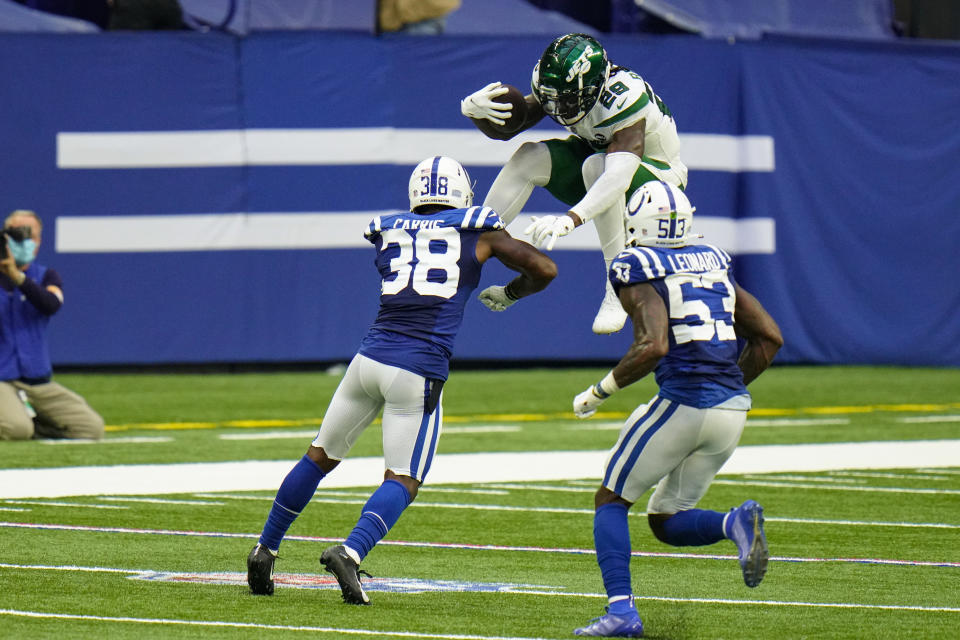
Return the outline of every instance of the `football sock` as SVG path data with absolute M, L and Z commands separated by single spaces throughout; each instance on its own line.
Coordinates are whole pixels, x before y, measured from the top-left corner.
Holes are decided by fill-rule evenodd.
M 608 612 L 620 616 L 624 616 L 636 612 L 633 597 L 627 596 L 620 596 L 609 600 Z
M 316 490 L 319 483 L 326 474 L 305 454 L 287 475 L 281 484 L 259 540 L 260 544 L 276 552 L 283 537 L 292 523 L 309 502 Z
M 405 508 L 411 503 L 411 497 L 409 491 L 402 483 L 396 480 L 391 479 L 385 481 L 371 496 L 363 507 L 361 516 L 353 530 L 345 541 L 344 545 L 356 551 L 362 560 L 370 551 L 388 532 L 396 522 Z
M 714 511 L 697 509 L 691 509 L 678 512 L 663 522 L 663 531 L 664 541 L 674 546 L 701 546 L 715 543 L 725 538 L 723 527 L 724 513 Z
M 630 570 L 630 539 L 626 505 L 619 503 L 609 503 L 599 507 L 595 512 L 594 525 L 594 538 L 597 558 L 608 597 L 629 596 L 632 592 Z

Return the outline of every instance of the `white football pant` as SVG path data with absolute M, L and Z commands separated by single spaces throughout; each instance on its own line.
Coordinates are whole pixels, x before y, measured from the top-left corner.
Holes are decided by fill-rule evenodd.
M 603 486 L 633 504 L 649 489 L 658 484 L 647 505 L 647 513 L 670 514 L 693 508 L 706 492 L 716 473 L 732 454 L 738 443 L 746 420 L 747 410 L 712 408 L 698 409 L 656 396 L 646 405 L 638 407 L 626 421 L 604 467 Z
M 382 410 L 383 449 L 385 468 L 399 475 L 409 476 L 423 483 L 433 459 L 442 425 L 442 394 L 436 398 L 433 410 L 429 411 L 428 404 L 433 386 L 440 383 L 403 369 L 383 364 L 357 353 L 352 360 L 329 405 L 318 433 L 311 445 L 323 448 L 329 458 L 340 460 L 345 458 L 359 436 Z

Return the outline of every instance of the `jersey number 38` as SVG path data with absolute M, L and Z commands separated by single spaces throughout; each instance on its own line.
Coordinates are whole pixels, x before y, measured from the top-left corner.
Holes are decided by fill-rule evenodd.
M 389 269 L 397 275 L 393 280 L 383 279 L 382 295 L 395 295 L 406 289 L 411 282 L 413 290 L 420 295 L 436 296 L 446 299 L 453 297 L 457 291 L 460 273 L 460 269 L 457 263 L 460 257 L 461 248 L 460 235 L 456 229 L 448 227 L 441 227 L 432 229 L 418 229 L 413 236 L 409 231 L 401 229 L 387 229 L 382 234 L 383 242 L 382 249 L 386 250 L 389 245 L 397 245 L 401 252 L 390 261 Z

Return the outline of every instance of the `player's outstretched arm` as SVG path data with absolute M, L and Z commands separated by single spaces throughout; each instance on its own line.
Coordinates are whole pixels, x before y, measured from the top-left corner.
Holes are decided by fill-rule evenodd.
M 738 360 L 738 365 L 743 372 L 744 383 L 748 384 L 758 377 L 771 363 L 776 353 L 783 346 L 783 338 L 779 328 L 775 321 L 754 296 L 738 285 L 735 285 L 736 303 L 734 313 L 735 322 L 734 327 L 739 337 L 746 338 L 746 344 Z
M 621 288 L 619 294 L 624 309 L 631 318 L 634 332 L 632 345 L 616 366 L 600 381 L 575 397 L 572 408 L 578 418 L 589 418 L 609 396 L 650 373 L 669 350 L 668 328 L 669 320 L 666 307 L 653 286 L 646 282 Z
M 529 244 L 513 238 L 505 230 L 485 232 L 480 238 L 477 245 L 477 259 L 482 263 L 492 256 L 496 258 L 506 266 L 520 274 L 505 286 L 492 286 L 484 290 L 479 297 L 484 304 L 494 311 L 502 311 L 519 299 L 533 294 L 545 288 L 557 275 L 557 265 L 547 256 Z

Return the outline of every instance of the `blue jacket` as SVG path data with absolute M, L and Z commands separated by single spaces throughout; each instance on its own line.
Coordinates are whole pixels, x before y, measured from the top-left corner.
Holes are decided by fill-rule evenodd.
M 38 379 L 49 378 L 52 373 L 52 368 L 46 336 L 46 330 L 50 316 L 41 312 L 28 300 L 20 289 L 15 287 L 11 292 L 0 288 L 0 380 L 29 379 Z M 26 276 L 41 284 L 48 267 L 33 263 L 26 269 Z

